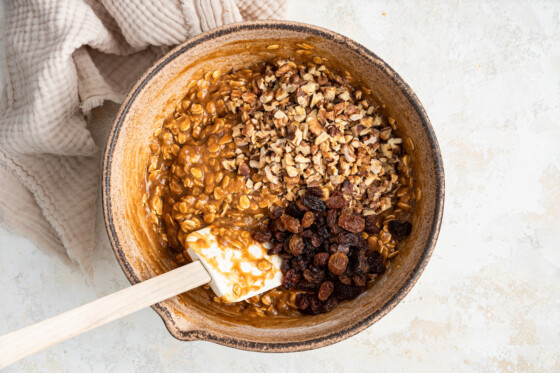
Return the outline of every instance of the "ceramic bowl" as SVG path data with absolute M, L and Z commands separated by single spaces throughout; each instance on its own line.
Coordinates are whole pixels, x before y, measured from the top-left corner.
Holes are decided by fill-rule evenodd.
M 157 243 L 154 232 L 148 226 L 142 201 L 150 138 L 157 126 L 161 125 L 158 119 L 167 116 L 166 103 L 177 102 L 189 79 L 219 68 L 223 71 L 233 67 L 243 67 L 272 58 L 278 54 L 297 56 L 297 44 L 303 41 L 315 47 L 314 53 L 327 59 L 341 71 L 347 70 L 372 89 L 378 102 L 386 104 L 387 113 L 397 120 L 406 148 L 412 156 L 417 188 L 421 191 L 421 196 L 415 207 L 412 233 L 386 272 L 365 292 L 355 300 L 341 304 L 331 313 L 303 317 L 246 319 L 211 301 L 202 289 L 197 289 L 152 306 L 173 336 L 183 341 L 204 340 L 246 350 L 280 352 L 308 350 L 338 342 L 355 334 L 373 324 L 396 306 L 418 280 L 434 249 L 442 218 L 444 197 L 444 177 L 441 155 L 431 124 L 418 98 L 398 74 L 380 58 L 361 45 L 332 31 L 309 25 L 284 21 L 261 21 L 229 25 L 202 34 L 175 48 L 145 73 L 132 90 L 121 107 L 109 138 L 104 159 L 103 182 L 103 199 L 106 227 L 117 259 L 130 282 L 134 284 L 173 269 L 177 266 L 171 255 Z M 276 43 L 282 47 L 272 51 L 265 47 Z

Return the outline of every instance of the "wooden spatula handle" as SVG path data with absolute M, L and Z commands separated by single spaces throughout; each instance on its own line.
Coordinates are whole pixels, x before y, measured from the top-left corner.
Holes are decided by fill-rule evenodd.
M 0 337 L 0 369 L 29 355 L 72 337 L 125 316 L 159 302 L 207 283 L 211 280 L 209 275 L 200 262 L 194 262 L 89 303 L 51 318 Z

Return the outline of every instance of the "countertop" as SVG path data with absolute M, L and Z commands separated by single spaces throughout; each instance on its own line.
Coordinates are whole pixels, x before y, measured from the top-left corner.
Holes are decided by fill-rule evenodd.
M 290 0 L 287 18 L 329 28 L 364 44 L 391 65 L 414 89 L 430 117 L 443 153 L 446 176 L 446 195 L 444 219 L 437 247 L 423 275 L 404 301 L 379 322 L 348 340 L 318 350 L 289 354 L 268 354 L 240 351 L 206 342 L 180 342 L 171 337 L 155 312 L 150 308 L 57 345 L 9 367 L 5 372 L 124 372 L 227 371 L 278 372 L 444 371 L 560 371 L 560 83 L 560 1 L 475 2 L 410 2 Z M 79 269 L 62 258 L 47 255 L 26 239 L 0 229 L 0 334 L 34 323 L 129 285 L 111 251 L 102 221 L 98 218 L 94 281 L 88 285 Z M 92 118 L 107 125 L 117 106 L 108 104 Z

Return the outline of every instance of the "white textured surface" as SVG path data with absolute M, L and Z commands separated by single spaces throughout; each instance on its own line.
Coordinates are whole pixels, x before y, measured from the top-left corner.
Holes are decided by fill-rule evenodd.
M 157 314 L 149 309 L 55 346 L 8 368 L 6 372 L 33 371 L 101 372 L 244 371 L 452 371 L 560 371 L 560 249 L 560 15 L 560 3 L 552 1 L 483 2 L 395 2 L 290 0 L 288 18 L 327 27 L 361 42 L 387 61 L 411 85 L 423 103 L 438 135 L 446 167 L 447 193 L 445 217 L 437 248 L 423 276 L 404 301 L 378 323 L 349 340 L 318 350 L 293 354 L 261 354 L 235 350 L 204 342 L 178 342 L 168 334 Z M 110 251 L 103 225 L 99 220 L 93 285 L 86 285 L 79 270 L 58 258 L 46 256 L 26 240 L 0 229 L 0 335 L 127 286 L 126 280 Z M 110 103 L 105 112 L 96 112 L 97 119 L 116 111 Z M 103 141 L 101 128 L 95 124 L 96 141 Z

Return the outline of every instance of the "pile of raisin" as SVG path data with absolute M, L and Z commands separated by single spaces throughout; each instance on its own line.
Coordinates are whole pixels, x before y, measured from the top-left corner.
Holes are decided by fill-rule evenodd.
M 387 269 L 380 254 L 371 248 L 362 236 L 362 232 L 376 235 L 381 229 L 377 216 L 363 216 L 352 213 L 347 207 L 347 203 L 342 192 L 336 191 L 324 202 L 322 189 L 311 186 L 300 199 L 291 203 L 284 209 L 274 210 L 266 231 L 255 233 L 254 238 L 260 242 L 273 244 L 268 255 L 278 255 L 283 258 L 282 270 L 283 276 L 283 288 L 303 290 L 296 300 L 297 307 L 303 312 L 313 314 L 330 312 L 336 307 L 339 301 L 354 299 L 366 289 L 367 275 L 383 273 Z M 396 222 L 390 222 L 389 229 L 399 239 L 404 239 L 410 234 L 412 225 L 408 222 Z

